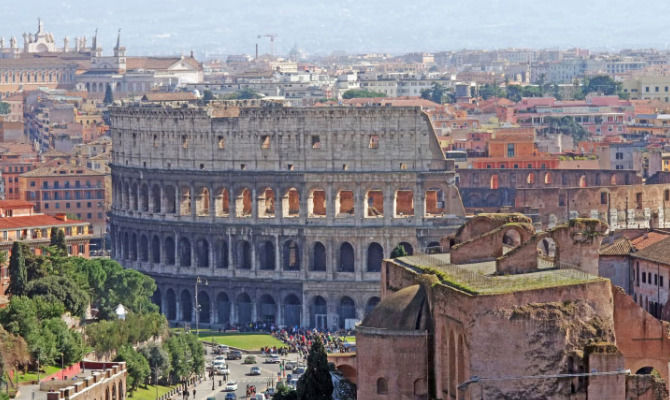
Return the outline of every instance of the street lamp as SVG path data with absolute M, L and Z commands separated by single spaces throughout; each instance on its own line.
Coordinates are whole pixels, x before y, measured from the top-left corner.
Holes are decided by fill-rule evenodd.
M 199 318 L 200 306 L 198 302 L 198 285 L 203 283 L 206 287 L 208 285 L 208 281 L 206 279 L 202 280 L 198 275 L 195 284 L 195 304 L 196 334 L 199 338 Z

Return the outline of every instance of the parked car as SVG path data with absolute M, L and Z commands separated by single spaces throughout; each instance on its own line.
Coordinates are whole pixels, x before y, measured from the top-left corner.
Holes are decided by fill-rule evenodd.
M 215 373 L 219 375 L 227 374 L 231 373 L 230 372 L 228 365 L 224 365 L 221 365 L 215 368 Z
M 214 361 L 224 361 L 225 363 L 226 357 L 227 356 L 222 355 L 218 355 L 220 356 L 215 357 Z
M 256 356 L 252 355 L 249 355 L 245 357 L 243 363 L 246 364 L 255 364 L 257 361 Z
M 236 394 L 234 392 L 230 392 L 226 394 L 225 399 L 226 400 L 237 400 Z
M 305 373 L 305 368 L 300 366 L 294 369 L 294 374 L 297 375 L 301 375 Z
M 228 352 L 227 357 L 228 360 L 241 360 L 242 358 L 242 352 L 237 350 L 232 350 Z
M 259 367 L 253 366 L 255 367 L 251 367 L 249 375 L 261 375 L 261 369 Z
M 231 392 L 229 391 L 234 391 L 238 390 L 238 386 L 237 382 L 233 381 L 228 381 L 225 386 L 224 391 Z
M 267 357 L 266 356 L 265 363 L 276 364 L 280 363 L 281 361 L 280 357 L 277 355 L 271 355 Z
M 289 371 L 292 370 L 297 367 L 297 362 L 293 361 L 289 361 L 285 363 L 285 370 Z
M 229 346 L 225 345 L 218 345 L 215 349 L 215 354 L 226 354 L 229 350 Z

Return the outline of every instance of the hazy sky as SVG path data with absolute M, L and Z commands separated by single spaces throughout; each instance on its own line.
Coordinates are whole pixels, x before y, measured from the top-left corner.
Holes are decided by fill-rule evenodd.
M 22 32 L 36 32 L 38 16 L 43 19 L 46 30 L 54 33 L 57 42 L 61 45 L 63 37 L 90 36 L 99 27 L 99 42 L 107 54 L 115 42 L 117 28 L 122 28 L 122 40 L 129 54 L 170 54 L 187 53 L 192 49 L 199 55 L 254 53 L 255 42 L 259 43 L 261 53 L 270 52 L 268 38 L 256 39 L 259 34 L 277 34 L 275 54 L 285 54 L 295 45 L 311 54 L 328 54 L 334 51 L 361 52 L 377 51 L 394 53 L 482 48 L 524 47 L 545 48 L 581 47 L 594 49 L 651 48 L 667 49 L 670 42 L 668 30 L 670 1 L 664 0 L 406 0 L 242 0 L 26 0 L 4 7 L 0 16 L 0 35 L 7 40 L 14 34 L 22 46 Z

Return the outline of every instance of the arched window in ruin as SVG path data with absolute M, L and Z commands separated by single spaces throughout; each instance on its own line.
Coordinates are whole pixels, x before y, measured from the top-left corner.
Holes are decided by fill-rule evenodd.
M 131 199 L 131 209 L 135 211 L 138 211 L 138 188 L 137 183 L 133 183 L 131 187 L 130 197 Z
M 409 190 L 397 190 L 395 193 L 395 208 L 394 217 L 397 218 L 410 217 L 414 215 L 413 191 Z
M 336 217 L 354 216 L 354 198 L 353 191 L 342 190 L 337 193 L 336 202 Z
M 527 176 L 527 184 L 532 185 L 535 183 L 535 174 L 532 172 L 530 172 Z
M 252 197 L 251 190 L 247 188 L 243 188 L 239 193 L 236 198 L 236 216 L 240 218 L 247 217 L 251 217 L 252 213 Z
M 167 290 L 166 295 L 166 301 L 167 305 L 166 316 L 167 319 L 172 321 L 176 320 L 177 315 L 176 314 L 176 296 L 174 290 L 170 288 L 170 289 Z
M 152 212 L 156 213 L 160 213 L 161 211 L 161 191 L 159 186 L 157 185 L 153 185 L 151 193 Z
M 413 255 L 413 246 L 410 244 L 406 242 L 402 242 L 397 245 L 401 246 L 404 249 L 406 254 L 409 255 Z
M 544 184 L 547 185 L 551 184 L 552 182 L 552 177 L 551 172 L 548 172 L 548 171 L 544 173 Z
M 137 261 L 138 257 L 138 245 L 137 236 L 134 232 L 131 237 L 130 244 L 131 261 Z
M 373 242 L 368 246 L 367 253 L 367 272 L 380 272 L 383 258 L 383 248 L 379 243 Z
M 580 188 L 584 188 L 588 186 L 587 185 L 586 176 L 585 175 L 581 175 L 579 179 L 579 183 L 578 184 Z
M 261 270 L 275 270 L 276 257 L 275 250 L 275 246 L 272 240 L 267 240 L 263 241 L 259 244 L 258 253 L 259 263 L 258 268 Z
M 199 192 L 196 200 L 197 216 L 208 216 L 210 209 L 210 190 L 206 187 L 202 187 Z
M 327 317 L 328 312 L 327 308 L 327 301 L 321 296 L 315 296 L 312 302 L 310 324 L 319 330 L 324 330 L 328 328 Z
M 237 252 L 238 269 L 247 269 L 247 270 L 252 268 L 251 251 L 251 247 L 248 241 L 244 240 L 238 241 Z
M 274 190 L 268 187 L 262 190 L 257 200 L 258 206 L 258 218 L 273 218 L 276 216 L 275 211 L 275 195 Z
M 290 188 L 286 193 L 283 198 L 282 204 L 283 206 L 283 218 L 294 218 L 299 216 L 300 206 L 300 201 L 299 194 L 298 190 L 294 188 Z
M 325 218 L 327 213 L 326 208 L 326 192 L 322 189 L 313 189 L 310 193 L 308 204 L 308 216 L 311 218 Z
M 229 260 L 228 259 L 229 255 L 228 244 L 225 240 L 220 239 L 216 241 L 216 268 L 228 268 L 229 264 Z
M 169 185 L 164 188 L 164 193 L 166 201 L 166 208 L 165 212 L 171 214 L 176 214 L 176 190 L 174 186 Z
M 192 321 L 192 316 L 193 306 L 190 293 L 188 290 L 184 289 L 181 293 L 180 300 L 181 306 L 182 316 L 181 320 L 187 322 Z
M 490 189 L 494 190 L 499 188 L 499 178 L 497 174 L 495 174 L 491 176 L 490 183 Z
M 141 211 L 146 212 L 150 211 L 149 210 L 149 198 L 148 187 L 145 183 L 141 186 L 140 193 L 140 205 Z
M 215 203 L 215 211 L 217 217 L 225 217 L 229 216 L 230 212 L 230 206 L 229 191 L 225 188 L 220 188 L 217 193 Z
M 124 182 L 123 184 L 122 201 L 123 207 L 126 211 L 130 209 L 130 188 L 128 182 Z
M 259 303 L 259 307 L 258 314 L 260 320 L 266 323 L 271 324 L 275 323 L 276 319 L 277 310 L 277 306 L 275 300 L 271 295 L 266 294 L 261 296 Z
M 445 210 L 445 199 L 444 192 L 440 189 L 428 189 L 425 193 L 425 217 L 437 217 L 442 216 Z
M 285 297 L 283 304 L 283 308 L 284 324 L 288 327 L 296 327 L 301 325 L 302 307 L 300 299 L 294 294 L 290 294 Z
M 313 246 L 312 256 L 312 260 L 311 271 L 326 271 L 326 250 L 324 245 L 320 242 L 315 242 Z
M 345 242 L 340 245 L 338 261 L 338 272 L 354 272 L 355 268 L 355 258 L 353 246 L 349 242 Z
M 224 326 L 230 323 L 230 306 L 231 308 L 230 301 L 228 295 L 224 292 L 220 292 L 216 298 L 216 308 L 218 315 L 218 323 Z
M 191 215 L 191 191 L 189 187 L 183 186 L 185 187 L 181 187 L 180 194 L 180 215 L 184 216 Z
M 175 246 L 174 239 L 171 237 L 167 237 L 165 240 L 164 244 L 164 248 L 165 264 L 170 265 L 174 265 L 175 263 Z
M 196 241 L 195 257 L 196 255 L 196 263 L 198 267 L 205 268 L 209 267 L 210 263 L 209 256 L 209 243 L 205 238 L 201 238 Z
M 344 329 L 345 327 L 346 320 L 351 319 L 356 319 L 356 308 L 354 300 L 347 296 L 343 296 L 340 301 L 338 313 L 339 319 L 339 325 L 340 329 Z
M 154 235 L 152 239 L 151 249 L 152 257 L 152 263 L 156 264 L 160 263 L 160 240 L 158 236 Z
M 515 248 L 521 244 L 521 236 L 519 232 L 515 229 L 508 229 L 503 236 L 502 243 L 503 241 L 503 254 Z
M 553 268 L 557 265 L 555 265 L 557 251 L 556 242 L 550 237 L 545 237 L 537 243 L 536 249 L 538 261 L 537 260 L 538 269 L 544 269 Z
M 300 269 L 300 256 L 299 247 L 296 241 L 293 240 L 289 240 L 284 243 L 283 254 L 283 269 L 287 271 L 296 271 Z
M 377 381 L 377 394 L 384 395 L 388 394 L 388 384 L 386 379 L 384 378 L 378 378 Z
M 179 260 L 180 266 L 185 267 L 191 267 L 191 243 L 187 238 L 183 237 L 179 241 Z
M 148 262 L 149 260 L 148 237 L 147 239 L 146 235 L 141 235 L 140 240 L 140 261 L 144 262 Z
M 198 301 L 197 305 L 199 309 L 199 315 L 198 315 L 200 323 L 206 323 L 204 324 L 210 323 L 211 309 L 211 304 L 209 296 L 207 292 L 201 291 L 198 294 Z
M 253 305 L 251 299 L 247 293 L 241 293 L 236 297 L 237 317 L 238 321 L 241 325 L 245 325 L 249 324 L 252 320 L 252 311 Z
M 383 192 L 380 190 L 369 190 L 366 194 L 365 205 L 365 212 L 364 214 L 366 218 L 382 218 L 384 215 L 384 203 Z

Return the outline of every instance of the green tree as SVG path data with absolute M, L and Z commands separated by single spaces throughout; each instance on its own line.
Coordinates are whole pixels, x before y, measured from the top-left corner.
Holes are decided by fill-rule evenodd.
M 168 352 L 161 347 L 155 344 L 151 344 L 140 349 L 140 351 L 147 360 L 151 370 L 151 378 L 154 385 L 158 384 L 158 379 L 162 376 L 167 376 L 170 371 L 170 357 Z
M 444 103 L 447 99 L 449 94 L 447 88 L 440 84 L 435 81 L 430 89 L 423 89 L 421 92 L 421 97 L 425 99 L 430 100 L 436 103 L 440 104 Z
M 105 89 L 105 93 L 103 102 L 105 105 L 109 105 L 113 103 L 114 99 L 113 100 L 113 95 L 111 86 L 108 84 L 107 84 Z
M 125 361 L 128 373 L 127 378 L 127 383 L 128 391 L 131 392 L 135 390 L 141 385 L 145 385 L 148 377 L 150 376 L 150 367 L 148 361 L 142 354 L 135 351 L 131 345 L 124 345 L 119 348 L 117 355 L 114 361 Z
M 271 400 L 297 400 L 298 398 L 297 391 L 287 386 L 282 383 L 277 385 L 277 390 Z
M 300 378 L 297 385 L 297 394 L 298 400 L 332 400 L 333 386 L 332 379 L 328 367 L 327 354 L 321 340 L 317 337 L 313 343 L 308 356 L 306 372 Z
M 208 102 L 215 99 L 215 98 L 211 90 L 206 89 L 203 93 L 203 98 L 201 99 L 205 102 Z
M 258 99 L 262 97 L 262 96 L 252 89 L 248 88 L 245 88 L 240 91 L 223 96 L 223 100 L 239 100 L 254 99 Z
M 342 96 L 344 99 L 361 98 L 374 98 L 384 97 L 388 96 L 384 93 L 366 90 L 364 89 L 351 89 L 344 92 Z
M 9 265 L 9 271 L 10 281 L 8 289 L 8 292 L 14 296 L 19 296 L 24 294 L 28 280 L 26 265 L 21 245 L 19 242 L 13 242 Z
M 65 240 L 65 235 L 63 230 L 52 226 L 50 238 L 50 245 L 56 248 L 65 254 L 67 254 L 67 248 Z
M 403 245 L 398 244 L 392 251 L 390 257 L 393 258 L 408 256 L 408 254 L 406 250 Z
M 617 95 L 620 89 L 621 83 L 614 81 L 610 76 L 606 75 L 600 75 L 586 80 L 583 89 L 584 96 L 590 93 L 600 93 L 606 95 Z
M 76 281 L 71 277 L 65 276 L 52 275 L 29 282 L 25 289 L 25 293 L 32 298 L 39 296 L 50 302 L 62 302 L 66 310 L 79 317 L 83 316 L 90 301 L 90 297 L 87 291 L 78 285 Z

